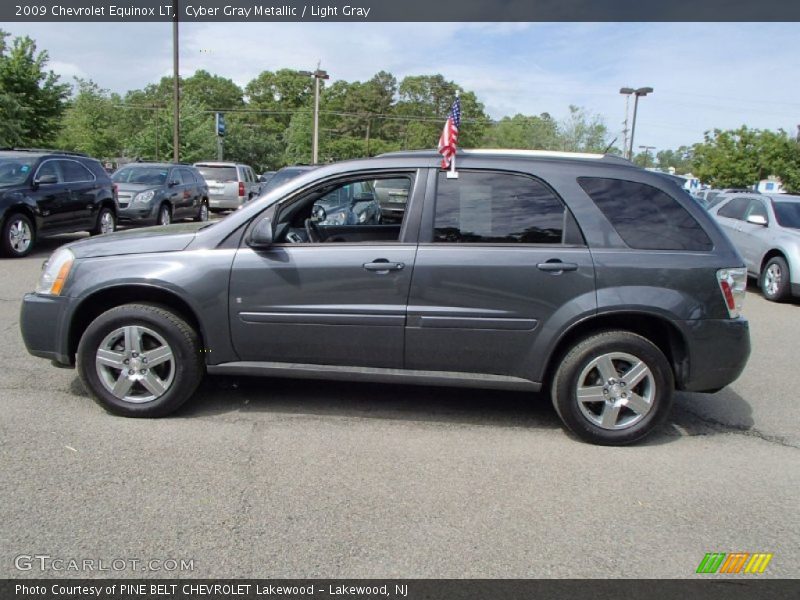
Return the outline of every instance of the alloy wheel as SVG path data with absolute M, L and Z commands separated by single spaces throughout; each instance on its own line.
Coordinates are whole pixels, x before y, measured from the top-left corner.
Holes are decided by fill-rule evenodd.
M 767 293 L 771 296 L 775 296 L 778 292 L 782 283 L 782 274 L 780 266 L 774 263 L 767 268 L 765 275 L 765 286 Z
M 9 242 L 12 249 L 15 253 L 20 254 L 26 253 L 32 242 L 32 231 L 28 223 L 24 219 L 16 218 L 11 224 L 9 228 Z

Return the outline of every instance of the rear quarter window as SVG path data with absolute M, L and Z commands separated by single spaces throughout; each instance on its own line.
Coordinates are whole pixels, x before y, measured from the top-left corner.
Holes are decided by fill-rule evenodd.
M 582 177 L 577 180 L 583 189 L 608 220 L 626 244 L 631 248 L 646 250 L 668 250 L 707 251 L 712 249 L 713 245 L 710 239 L 699 223 L 675 198 L 655 187 L 642 183 L 618 179 Z

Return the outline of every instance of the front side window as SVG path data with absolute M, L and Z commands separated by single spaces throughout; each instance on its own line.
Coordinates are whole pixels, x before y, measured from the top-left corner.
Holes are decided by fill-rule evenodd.
M 579 177 L 578 183 L 608 220 L 628 247 L 636 249 L 651 250 L 670 250 L 707 251 L 712 249 L 713 243 L 697 221 L 676 199 L 657 188 L 646 184 L 631 181 L 607 178 Z
M 717 214 L 720 216 L 740 220 L 744 220 L 744 215 L 749 203 L 748 198 L 735 198 L 720 208 Z
M 758 216 L 768 220 L 768 216 L 766 208 L 762 201 L 758 200 L 751 200 L 745 216 L 745 220 L 752 216 Z
M 437 188 L 434 224 L 434 242 L 445 243 L 487 243 L 562 244 L 566 210 L 558 197 L 542 183 L 527 176 L 495 172 L 475 172 L 461 171 L 457 179 L 448 179 L 445 172 L 440 172 Z
M 60 170 L 58 168 L 56 160 L 47 160 L 40 166 L 36 174 L 36 179 L 41 179 L 47 177 L 56 177 L 55 181 L 60 182 L 62 181 Z
M 278 241 L 292 243 L 373 242 L 399 241 L 401 227 L 405 214 L 405 202 L 400 206 L 385 206 L 380 203 L 376 188 L 381 179 L 372 176 L 324 185 L 313 189 L 281 211 L 276 232 Z M 414 179 L 410 176 L 392 179 L 394 185 L 407 196 Z M 391 211 L 391 218 L 384 218 L 384 210 Z

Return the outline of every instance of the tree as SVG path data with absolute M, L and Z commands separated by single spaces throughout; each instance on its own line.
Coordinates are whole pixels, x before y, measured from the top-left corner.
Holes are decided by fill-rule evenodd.
M 558 125 L 547 112 L 537 116 L 529 116 L 518 114 L 511 117 L 504 117 L 487 131 L 484 140 L 484 145 L 496 148 L 553 150 L 561 148 L 558 132 Z
M 678 174 L 686 174 L 692 172 L 693 148 L 688 146 L 681 146 L 675 150 L 670 149 L 659 151 L 656 155 L 656 166 L 661 170 L 667 172 L 672 168 Z
M 559 124 L 559 134 L 562 150 L 574 152 L 605 152 L 609 145 L 607 128 L 602 119 L 599 115 L 588 113 L 585 108 L 569 105 L 570 115 Z
M 52 144 L 56 136 L 69 92 L 71 86 L 59 82 L 59 77 L 52 71 L 45 71 L 49 58 L 46 51 L 37 52 L 37 47 L 34 41 L 28 37 L 14 38 L 10 47 L 6 44 L 7 33 L 0 30 L 0 108 L 2 112 L 0 119 L 5 120 L 14 119 L 14 126 L 4 125 L 1 130 L 3 136 L 21 145 L 36 146 L 46 146 Z
M 703 181 L 715 187 L 745 187 L 750 186 L 771 175 L 779 176 L 786 189 L 792 191 L 800 191 L 800 148 L 795 140 L 783 130 L 775 131 L 751 129 L 743 125 L 740 129 L 723 131 L 716 128 L 713 132 L 706 132 L 703 143 L 694 146 L 693 163 L 693 173 Z
M 75 79 L 77 92 L 69 104 L 63 118 L 61 130 L 57 138 L 58 147 L 67 150 L 82 152 L 96 157 L 108 159 L 123 155 L 124 144 L 119 122 L 121 98 L 117 94 L 112 95 L 90 80 Z

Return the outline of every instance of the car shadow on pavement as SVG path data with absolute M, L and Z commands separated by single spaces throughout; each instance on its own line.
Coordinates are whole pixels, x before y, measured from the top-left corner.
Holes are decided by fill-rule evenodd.
M 207 376 L 194 396 L 174 414 L 174 418 L 201 418 L 248 413 L 266 413 L 344 417 L 554 430 L 561 429 L 561 424 L 546 394 L 477 389 L 272 378 L 238 378 Z M 735 433 L 758 436 L 762 435 L 755 429 L 750 404 L 729 387 L 714 394 L 677 392 L 671 413 L 665 425 L 643 441 L 641 445 L 659 445 L 676 441 L 680 438 Z M 77 375 L 70 384 L 70 392 L 89 399 L 89 395 Z
M 380 384 L 333 381 L 299 380 L 276 378 L 246 378 L 208 377 L 195 395 L 176 415 L 188 418 L 238 412 L 259 412 L 433 422 L 545 429 L 559 429 L 560 422 L 547 397 L 537 394 L 479 389 Z

